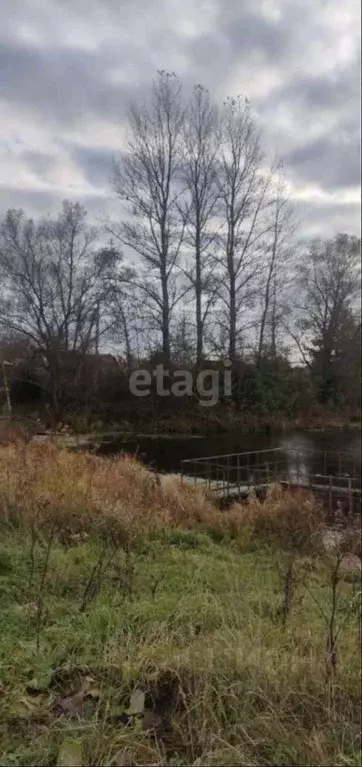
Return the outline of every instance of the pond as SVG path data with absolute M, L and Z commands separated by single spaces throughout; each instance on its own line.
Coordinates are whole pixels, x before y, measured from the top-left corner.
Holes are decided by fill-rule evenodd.
M 298 431 L 281 434 L 259 434 L 251 435 L 234 432 L 230 434 L 223 434 L 204 437 L 180 437 L 148 436 L 135 437 L 126 441 L 118 439 L 110 439 L 99 447 L 97 453 L 105 455 L 113 455 L 123 451 L 132 454 L 136 454 L 144 463 L 161 472 L 176 472 L 180 471 L 182 460 L 203 457 L 277 448 L 282 448 L 286 454 L 292 456 L 295 450 L 304 451 L 318 451 L 341 452 L 350 454 L 356 464 L 360 467 L 361 447 L 360 434 L 350 430 L 343 431 L 324 431 L 306 432 Z M 323 471 L 322 464 L 319 470 Z

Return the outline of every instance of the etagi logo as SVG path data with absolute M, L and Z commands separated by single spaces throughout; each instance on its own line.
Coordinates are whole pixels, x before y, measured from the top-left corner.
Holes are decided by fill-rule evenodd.
M 170 372 L 161 364 L 157 365 L 152 372 L 142 369 L 133 371 L 129 379 L 129 389 L 134 396 L 141 397 L 149 396 L 151 392 L 150 388 L 153 376 L 156 382 L 156 391 L 159 397 L 166 397 L 171 394 L 176 397 L 193 396 L 195 389 L 200 398 L 200 405 L 208 408 L 217 404 L 221 394 L 225 397 L 231 396 L 232 391 L 231 378 L 231 362 L 227 361 L 223 363 L 222 380 L 222 388 L 220 384 L 220 371 L 207 369 L 200 371 L 195 378 L 190 371 L 184 370 L 172 371 L 173 382 L 170 388 L 164 388 L 165 378 L 169 378 Z

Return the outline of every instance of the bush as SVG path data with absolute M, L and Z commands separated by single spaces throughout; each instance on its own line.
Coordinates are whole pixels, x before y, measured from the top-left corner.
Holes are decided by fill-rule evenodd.
M 321 503 L 317 501 L 311 493 L 301 490 L 294 492 L 287 492 L 278 486 L 274 486 L 268 490 L 265 502 L 260 501 L 256 496 L 252 496 L 239 518 L 239 527 L 243 525 L 253 531 L 255 535 L 267 542 L 284 549 L 298 550 L 299 553 L 308 553 L 312 547 L 320 547 L 321 535 L 325 519 L 324 509 Z

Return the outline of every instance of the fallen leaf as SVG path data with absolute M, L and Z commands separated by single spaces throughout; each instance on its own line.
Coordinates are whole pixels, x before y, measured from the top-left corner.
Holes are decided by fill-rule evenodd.
M 94 678 L 90 676 L 86 676 L 84 679 L 79 692 L 83 694 L 86 697 L 90 697 L 95 699 L 100 697 L 100 690 L 97 686 L 97 682 Z
M 71 696 L 63 698 L 59 698 L 56 702 L 56 706 L 60 713 L 70 717 L 82 716 L 84 709 L 84 698 L 83 693 L 77 693 Z
M 26 718 L 30 716 L 35 711 L 36 707 L 36 703 L 34 699 L 29 699 L 22 695 L 17 701 L 12 703 L 9 708 L 9 714 L 11 718 Z
M 128 720 L 128 717 L 125 711 L 125 710 L 124 706 L 120 705 L 115 705 L 110 709 L 109 714 L 109 718 L 112 720 L 118 721 L 127 724 Z
M 131 694 L 130 700 L 130 704 L 128 709 L 126 713 L 130 715 L 135 715 L 142 714 L 144 710 L 145 694 L 141 690 L 137 689 Z
M 99 688 L 94 687 L 94 688 L 89 689 L 85 694 L 85 697 L 90 697 L 94 699 L 96 699 L 100 698 L 101 692 Z
M 47 691 L 51 684 L 53 671 L 49 663 L 44 661 L 42 662 L 37 662 L 29 668 L 29 675 L 31 678 L 25 687 L 30 694 Z
M 87 686 L 94 684 L 96 681 L 92 676 L 88 675 L 84 677 L 84 685 Z
M 83 763 L 82 745 L 77 741 L 71 740 L 67 740 L 63 742 L 63 743 L 59 751 L 56 763 L 57 767 L 81 767 Z
M 152 710 L 147 709 L 144 711 L 143 722 L 143 729 L 148 730 L 156 729 L 161 726 L 163 721 L 161 717 L 153 712 Z
M 341 560 L 339 564 L 338 573 L 338 577 L 342 580 L 349 582 L 357 581 L 361 579 L 361 574 L 362 566 L 360 558 L 357 555 L 349 554 L 344 556 Z
M 149 765 L 153 767 L 164 767 L 165 763 L 162 758 L 158 749 L 146 743 L 141 743 L 135 747 L 135 752 L 134 756 L 136 765 Z
M 134 763 L 134 760 L 131 754 L 125 749 L 121 749 L 121 750 L 117 752 L 110 762 L 111 765 L 115 767 L 133 767 Z
M 27 683 L 26 690 L 31 694 L 35 694 L 41 692 L 46 691 L 50 685 L 52 680 L 52 676 L 51 671 L 47 670 L 41 670 L 33 676 L 33 678 Z

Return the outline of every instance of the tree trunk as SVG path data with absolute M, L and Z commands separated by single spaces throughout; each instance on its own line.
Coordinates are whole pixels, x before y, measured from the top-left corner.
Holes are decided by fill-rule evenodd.
M 196 363 L 198 370 L 200 367 L 202 362 L 203 352 L 203 332 L 202 309 L 202 284 L 201 263 L 200 240 L 200 233 L 199 228 L 197 225 L 195 253 L 196 265 L 196 280 L 195 287 L 196 309 Z
M 260 330 L 259 336 L 257 356 L 256 365 L 257 369 L 260 369 L 263 354 L 264 340 L 265 330 L 268 312 L 269 311 L 270 293 L 270 288 L 273 266 L 271 265 L 269 269 L 265 293 L 264 305 L 262 314 Z
M 258 369 L 260 368 L 263 354 L 264 339 L 266 323 L 269 310 L 270 300 L 270 292 L 272 280 L 274 276 L 278 247 L 278 229 L 279 209 L 277 206 L 274 228 L 274 235 L 271 258 L 269 266 L 264 299 L 264 304 L 261 322 L 256 365 Z
M 161 277 L 162 299 L 162 350 L 165 362 L 168 363 L 170 360 L 170 329 L 169 325 L 170 319 L 168 287 L 168 282 L 166 269 L 162 264 L 161 269 Z
M 236 297 L 235 278 L 233 273 L 230 273 L 229 277 L 230 281 L 229 288 L 229 299 L 230 303 L 229 310 L 229 358 L 232 363 L 236 362 L 236 327 L 237 323 L 236 308 Z
M 120 314 L 123 327 L 124 336 L 125 342 L 126 353 L 127 367 L 128 371 L 130 371 L 132 366 L 132 352 L 130 339 L 128 327 L 127 318 L 125 313 L 122 307 L 119 307 Z
M 271 349 L 272 361 L 275 362 L 277 357 L 276 337 L 277 327 L 277 321 L 276 314 L 277 304 L 276 291 L 275 280 L 274 283 L 274 288 L 272 309 L 271 326 Z

